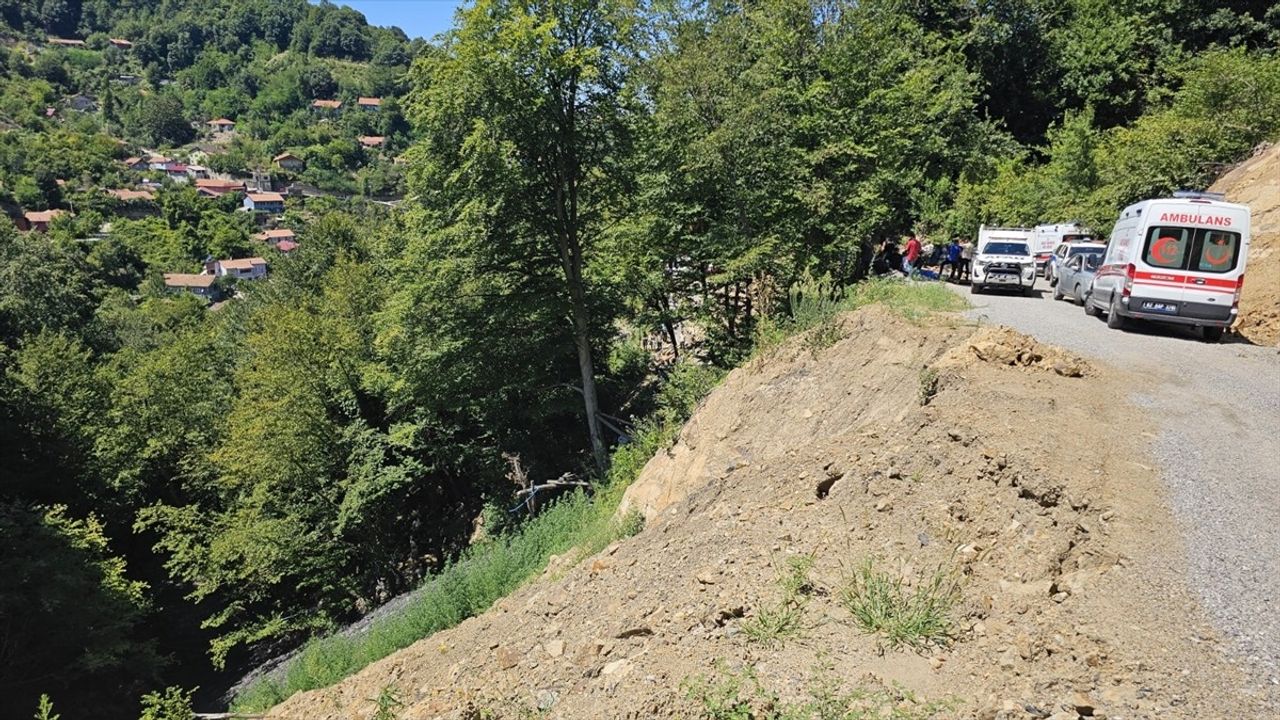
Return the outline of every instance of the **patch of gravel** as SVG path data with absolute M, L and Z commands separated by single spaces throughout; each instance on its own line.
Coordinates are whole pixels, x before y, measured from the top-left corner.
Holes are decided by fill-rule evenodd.
M 1239 342 L 1203 343 L 1185 329 L 1143 323 L 1124 332 L 1113 330 L 1068 302 L 1054 302 L 1047 291 L 1039 298 L 987 294 L 968 297 L 975 307 L 968 314 L 975 320 L 1005 325 L 1133 374 L 1135 388 L 1128 400 L 1149 411 L 1156 424 L 1132 429 L 1151 438 L 1150 449 L 1181 527 L 1190 584 L 1220 632 L 1230 639 L 1237 659 L 1257 680 L 1259 692 L 1280 709 L 1280 434 L 1280 351 Z

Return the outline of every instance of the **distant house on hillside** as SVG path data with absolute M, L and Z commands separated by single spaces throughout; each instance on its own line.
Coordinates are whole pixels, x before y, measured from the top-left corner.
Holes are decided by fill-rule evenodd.
M 127 85 L 136 85 L 141 81 L 141 77 L 134 74 L 120 74 L 114 79 L 119 83 Z
M 328 113 L 339 111 L 343 105 L 342 101 L 338 100 L 317 99 L 312 102 L 311 107 L 314 111 Z
M 380 110 L 382 99 L 373 97 L 364 97 L 362 96 L 358 98 L 357 105 L 362 109 L 368 111 L 376 111 Z
M 243 203 L 244 209 L 254 213 L 279 214 L 285 212 L 284 197 L 278 193 L 270 192 L 248 192 Z
M 280 228 L 267 230 L 254 236 L 255 239 L 264 242 L 269 246 L 276 247 L 283 242 L 296 242 L 296 235 L 291 229 Z
M 57 217 L 71 214 L 67 211 L 62 209 L 54 209 L 42 211 L 28 211 L 24 213 L 23 218 L 26 226 L 25 229 L 34 232 L 47 232 L 49 228 L 50 223 Z
M 268 267 L 267 261 L 259 256 L 254 258 L 219 260 L 214 262 L 214 274 L 218 277 L 229 277 L 244 280 L 260 279 L 266 276 Z
M 216 118 L 218 119 L 211 120 L 207 123 L 212 129 L 215 135 L 225 134 L 235 129 L 235 122 L 226 118 Z
M 361 145 L 367 148 L 375 148 L 383 146 L 385 142 L 385 136 L 360 136 L 358 139 Z
M 129 157 L 124 160 L 123 163 L 129 170 L 140 171 L 138 172 L 149 170 L 149 164 L 147 159 L 139 157 Z
M 51 36 L 47 36 L 47 43 L 51 45 L 66 47 L 84 47 L 86 43 L 84 40 L 62 38 Z
M 194 164 L 189 164 L 187 167 L 188 175 L 194 179 L 209 179 L 209 169 L 203 166 Z
M 282 169 L 293 171 L 299 171 L 305 168 L 305 162 L 297 156 L 288 152 L 284 152 L 274 157 L 273 162 Z
M 194 295 L 210 300 L 215 300 L 220 295 L 215 283 L 217 278 L 211 274 L 165 273 L 163 277 L 165 286 L 168 291 L 176 293 L 181 292 L 188 292 Z
M 282 253 L 289 253 L 297 249 L 300 245 L 295 241 L 291 240 L 283 240 L 276 244 L 276 249 Z
M 197 193 L 206 197 L 220 197 L 228 193 L 244 191 L 244 183 L 240 181 L 225 180 L 217 179 L 196 179 L 195 182 Z
M 165 171 L 171 162 L 173 162 L 172 159 L 161 155 L 152 155 L 147 158 L 148 170 Z
M 118 38 L 110 38 L 109 43 L 115 47 L 120 49 L 127 50 L 132 49 L 133 43 L 129 40 Z
M 165 174 L 174 182 L 184 184 L 190 182 L 189 167 L 183 163 L 171 162 L 165 165 Z
M 104 192 L 109 195 L 123 202 L 146 201 L 153 201 L 155 198 L 154 192 L 149 189 L 136 190 L 130 189 L 109 189 Z
M 96 112 L 98 108 L 97 100 L 91 96 L 81 94 L 73 97 L 68 101 L 68 107 L 74 111 L 87 113 L 90 112 Z

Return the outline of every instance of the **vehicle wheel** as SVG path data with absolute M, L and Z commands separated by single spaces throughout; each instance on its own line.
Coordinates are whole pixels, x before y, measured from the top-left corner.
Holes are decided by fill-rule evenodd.
M 1076 305 L 1085 305 L 1085 297 L 1082 295 L 1080 286 L 1076 284 L 1073 294 L 1073 300 Z
M 1058 281 L 1051 269 L 1046 268 L 1045 273 L 1045 278 L 1047 282 L 1051 287 L 1056 285 Z
M 1054 288 L 1053 293 L 1053 300 L 1058 301 L 1062 300 L 1064 297 L 1064 293 L 1062 292 L 1062 288 L 1058 286 L 1051 284 Z
M 981 285 L 971 282 L 970 289 L 971 294 L 979 294 L 981 291 Z
M 1025 296 L 1030 297 L 1033 293 L 1034 285 L 1023 288 L 1022 293 Z
M 1099 311 L 1094 304 L 1091 293 L 1090 296 L 1085 298 L 1084 305 L 1084 312 L 1091 317 L 1096 317 L 1099 315 Z
M 1117 295 L 1113 293 L 1110 305 L 1108 310 L 1106 319 L 1108 328 L 1115 329 L 1122 329 L 1125 325 L 1125 318 L 1119 313 L 1118 308 L 1119 304 Z
M 1224 334 L 1225 329 L 1221 327 L 1203 327 L 1201 330 L 1202 339 L 1206 342 L 1211 343 L 1215 343 L 1220 342 Z

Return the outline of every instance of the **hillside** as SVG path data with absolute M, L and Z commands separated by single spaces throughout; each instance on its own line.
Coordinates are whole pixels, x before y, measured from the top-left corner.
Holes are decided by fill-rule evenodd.
M 1133 435 L 1117 431 L 1144 423 L 1139 409 L 1115 404 L 1123 377 L 1001 328 L 976 328 L 945 317 L 916 325 L 875 306 L 842 318 L 844 340 L 816 352 L 803 339 L 732 373 L 695 414 L 669 452 L 652 459 L 627 499 L 650 519 L 644 532 L 572 567 L 558 565 L 484 614 L 389 657 L 332 688 L 300 694 L 268 713 L 273 720 L 370 718 L 379 695 L 401 699 L 400 718 L 526 717 L 537 708 L 554 718 L 728 717 L 731 709 L 754 708 L 762 718 L 815 692 L 830 699 L 833 681 L 868 691 L 861 707 L 896 708 L 905 718 L 1258 717 L 1176 575 L 1182 562 L 1167 541 L 1168 516 L 1154 475 Z M 936 569 L 959 577 L 959 601 L 950 612 L 954 642 L 914 652 L 887 647 L 882 636 L 864 633 L 841 601 L 850 575 L 870 559 L 876 571 L 918 590 Z M 782 606 L 778 572 L 802 557 L 813 558 L 809 581 Z M 759 632 L 784 607 L 796 607 L 802 618 L 792 634 Z M 921 402 L 936 376 L 936 394 Z
M 1252 212 L 1252 236 L 1245 285 L 1240 304 L 1240 317 L 1236 330 L 1254 343 L 1274 345 L 1280 340 L 1280 143 L 1264 148 L 1225 174 L 1212 186 L 1212 190 L 1225 193 L 1228 200 L 1249 205 Z

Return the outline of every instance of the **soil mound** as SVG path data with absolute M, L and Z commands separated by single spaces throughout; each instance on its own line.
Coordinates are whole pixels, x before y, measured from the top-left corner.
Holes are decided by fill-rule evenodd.
M 1235 326 L 1238 332 L 1257 344 L 1276 345 L 1280 339 L 1280 144 L 1262 148 L 1251 158 L 1228 172 L 1212 186 L 1212 190 L 1225 193 L 1227 200 L 1249 205 L 1252 212 L 1252 236 L 1245 283 L 1240 306 L 1240 318 Z
M 698 411 L 670 450 L 652 460 L 626 501 L 651 519 L 644 531 L 571 568 L 557 567 L 482 614 L 390 657 L 333 687 L 296 696 L 267 715 L 278 720 L 371 719 L 380 689 L 393 684 L 405 701 L 400 720 L 539 717 L 581 719 L 703 717 L 713 679 L 747 673 L 781 703 L 809 696 L 832 677 L 886 701 L 879 711 L 899 717 L 1015 719 L 1262 717 L 1186 589 L 1153 581 L 1149 567 L 1179 562 L 1155 476 L 1141 457 L 1141 413 L 1116 401 L 1125 395 L 1109 370 L 1079 365 L 1080 374 L 1057 372 L 1055 363 L 1079 362 L 1005 329 L 976 329 L 951 320 L 913 323 L 873 307 L 843 317 L 844 340 L 817 351 L 801 340 L 730 375 Z M 868 633 L 844 600 L 868 566 L 910 593 L 943 575 L 958 583 L 947 643 L 897 650 L 882 634 Z M 788 636 L 760 639 L 758 630 L 787 597 L 786 567 L 809 566 L 798 622 Z M 930 701 L 945 701 L 945 708 L 925 713 Z

